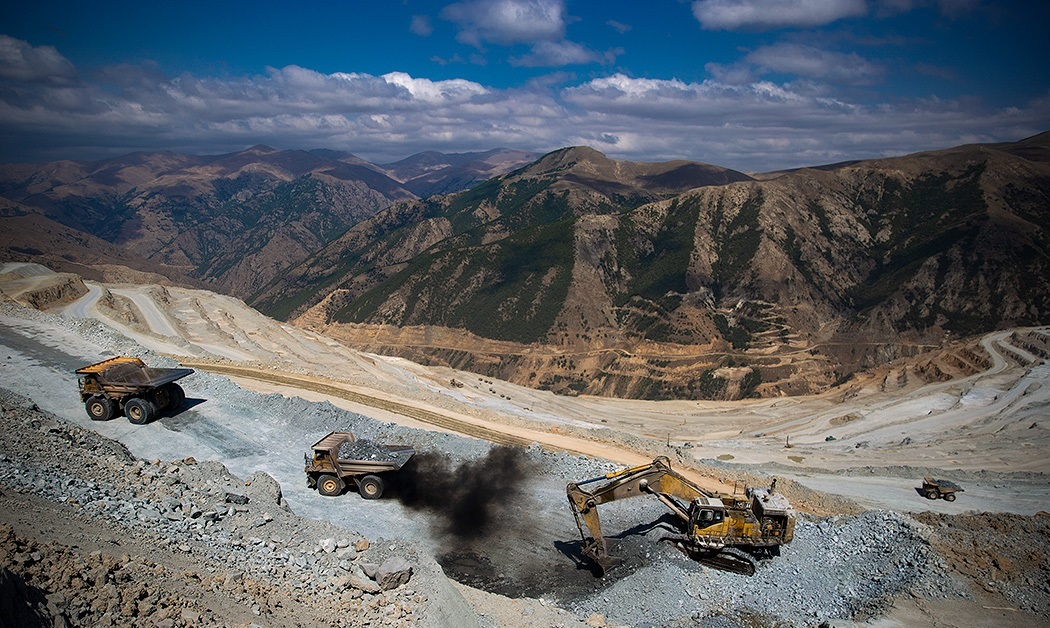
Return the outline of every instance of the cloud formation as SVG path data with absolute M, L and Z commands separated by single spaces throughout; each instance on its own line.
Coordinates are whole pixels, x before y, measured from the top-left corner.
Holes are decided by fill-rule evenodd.
M 863 16 L 868 12 L 865 0 L 697 0 L 692 3 L 693 14 L 705 30 L 764 30 L 793 27 L 812 27 L 825 25 L 844 18 Z
M 618 51 L 611 51 L 603 55 L 576 43 L 565 40 L 565 41 L 550 42 L 542 41 L 533 45 L 530 53 L 520 57 L 513 57 L 508 61 L 513 65 L 527 67 L 552 67 L 605 62 L 614 60 Z
M 745 57 L 746 61 L 758 67 L 760 72 L 774 72 L 819 79 L 839 84 L 866 85 L 881 81 L 885 69 L 855 53 L 843 53 L 821 49 L 807 45 L 791 43 L 781 43 L 760 48 L 750 53 Z
M 12 79 L 28 83 L 71 84 L 77 79 L 77 73 L 73 65 L 58 52 L 54 47 L 48 46 L 33 47 L 26 42 L 6 35 L 0 35 L 0 77 Z
M 561 0 L 467 0 L 449 5 L 442 10 L 442 17 L 457 24 L 460 30 L 457 36 L 458 41 L 480 48 L 484 42 L 503 45 L 543 41 L 558 41 L 565 36 L 565 7 Z
M 565 38 L 567 19 L 563 0 L 467 0 L 446 6 L 441 13 L 442 17 L 458 25 L 456 40 L 483 51 L 487 44 L 506 46 L 525 44 L 530 47 L 529 53 L 509 57 L 508 62 L 515 67 L 555 67 L 612 62 L 620 51 L 614 50 L 601 53 Z
M 424 150 L 459 152 L 505 147 L 544 151 L 571 145 L 590 145 L 616 158 L 648 161 L 687 158 L 753 172 L 896 154 L 973 142 L 1019 139 L 1050 128 L 1050 92 L 1021 105 L 993 109 L 972 99 L 861 103 L 834 90 L 839 64 L 874 81 L 882 70 L 851 56 L 787 43 L 753 51 L 735 82 L 721 76 L 698 82 L 637 77 L 616 73 L 579 82 L 570 74 L 552 75 L 517 88 L 500 89 L 464 79 L 434 80 L 398 72 L 377 75 L 349 72 L 327 73 L 292 65 L 251 76 L 201 77 L 188 73 L 168 77 L 151 64 L 113 66 L 82 73 L 52 47 L 35 47 L 10 37 L 0 40 L 0 159 L 21 161 L 112 156 L 138 150 L 171 150 L 203 154 L 230 152 L 261 143 L 281 148 L 329 148 L 346 150 L 376 162 L 390 162 Z M 761 73 L 793 73 L 794 80 L 777 82 Z
M 424 37 L 431 35 L 433 31 L 433 27 L 429 16 L 423 15 L 414 15 L 411 19 L 409 29 L 413 33 Z

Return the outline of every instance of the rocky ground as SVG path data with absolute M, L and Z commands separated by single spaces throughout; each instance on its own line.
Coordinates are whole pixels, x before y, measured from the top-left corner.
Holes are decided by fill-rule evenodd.
M 280 485 L 263 472 L 242 480 L 230 474 L 221 463 L 187 458 L 176 461 L 147 461 L 133 457 L 122 445 L 41 411 L 33 402 L 4 391 L 0 396 L 4 430 L 0 437 L 0 495 L 6 520 L 0 528 L 0 548 L 8 584 L 5 593 L 22 590 L 26 617 L 38 617 L 41 625 L 122 625 L 141 620 L 160 626 L 181 626 L 258 623 L 265 625 L 359 625 L 410 624 L 438 614 L 418 586 L 434 589 L 435 569 L 411 547 L 373 546 L 362 536 L 329 523 L 295 516 L 282 497 Z M 18 608 L 18 600 L 7 598 L 7 608 Z
M 425 543 L 368 539 L 344 527 L 292 514 L 278 483 L 261 471 L 241 481 L 216 461 L 147 461 L 132 456 L 124 446 L 48 413 L 28 399 L 4 390 L 0 395 L 0 500 L 5 514 L 0 529 L 6 611 L 27 625 L 121 625 L 134 618 L 162 626 L 223 625 L 306 625 L 321 622 L 336 625 L 534 625 L 535 620 L 561 626 L 579 623 L 622 625 L 808 625 L 845 620 L 858 621 L 883 616 L 900 597 L 965 602 L 975 596 L 1001 598 L 996 607 L 1019 617 L 1050 618 L 1048 517 L 952 516 L 928 514 L 914 518 L 887 511 L 830 517 L 802 517 L 793 543 L 750 578 L 704 569 L 646 535 L 628 536 L 616 545 L 627 561 L 618 573 L 600 580 L 582 572 L 559 583 L 556 571 L 539 577 L 499 539 L 491 539 L 491 552 L 472 542 L 473 563 L 439 555 L 451 576 L 517 597 L 534 596 L 517 623 L 475 612 L 434 564 Z M 534 450 L 522 455 L 533 472 L 587 464 Z M 513 527 L 500 527 L 502 533 L 517 534 Z M 520 564 L 496 564 L 510 557 Z
M 638 499 L 609 505 L 601 516 L 623 565 L 601 579 L 579 564 L 579 536 L 565 500 L 565 484 L 616 469 L 615 462 L 533 446 L 504 449 L 479 440 L 391 423 L 321 402 L 245 390 L 225 377 L 199 372 L 186 379 L 187 405 L 149 425 L 133 426 L 123 418 L 101 423 L 89 421 L 76 396 L 73 369 L 111 354 L 138 355 L 154 366 L 177 365 L 106 325 L 7 304 L 0 305 L 0 572 L 0 613 L 18 625 L 125 625 L 136 618 L 153 625 L 304 625 L 609 626 L 1046 625 L 1050 618 L 1050 515 L 1040 514 L 920 512 L 927 500 L 900 497 L 901 507 L 867 509 L 781 477 L 778 485 L 802 511 L 794 540 L 777 558 L 762 561 L 754 577 L 710 570 L 658 541 L 668 517 L 659 502 Z M 326 499 L 306 487 L 301 458 L 310 443 L 332 430 L 350 430 L 366 441 L 408 443 L 420 453 L 383 500 L 367 501 L 352 493 Z M 974 472 L 965 479 L 1008 493 L 1046 485 L 1042 475 Z M 706 470 L 728 482 L 767 483 L 763 468 L 715 459 Z M 650 452 L 671 455 L 674 464 L 695 460 L 697 452 L 670 442 L 660 449 L 650 443 Z M 864 469 L 840 470 L 842 481 L 857 483 Z M 826 468 L 793 466 L 798 475 L 830 472 Z M 900 481 L 914 483 L 915 467 L 901 468 Z M 881 468 L 878 477 L 893 478 L 892 469 Z

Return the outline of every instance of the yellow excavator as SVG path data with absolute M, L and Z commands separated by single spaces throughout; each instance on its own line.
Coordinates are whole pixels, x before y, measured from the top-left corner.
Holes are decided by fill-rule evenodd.
M 754 556 L 779 555 L 780 546 L 792 540 L 796 520 L 795 512 L 783 495 L 774 492 L 775 480 L 769 489 L 746 488 L 742 495 L 709 492 L 702 489 L 671 469 L 668 457 L 658 457 L 651 463 L 618 471 L 567 486 L 567 495 L 583 540 L 582 554 L 593 562 L 599 577 L 621 561 L 609 554 L 607 541 L 602 534 L 597 508 L 604 503 L 650 494 L 664 504 L 674 516 L 680 532 L 662 537 L 691 557 L 714 568 L 752 576 L 755 570 Z M 588 489 L 581 487 L 605 480 L 604 484 Z

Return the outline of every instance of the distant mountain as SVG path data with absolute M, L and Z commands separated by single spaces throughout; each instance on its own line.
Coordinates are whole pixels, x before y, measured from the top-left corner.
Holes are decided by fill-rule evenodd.
M 556 391 L 644 397 L 728 398 L 818 391 L 846 378 L 853 371 L 936 345 L 946 338 L 1010 326 L 1045 324 L 1050 313 L 1048 226 L 1050 222 L 1050 133 L 1017 143 L 973 146 L 789 172 L 759 181 L 730 170 L 688 162 L 648 164 L 614 161 L 589 148 L 562 149 L 518 170 L 457 194 L 397 203 L 362 222 L 251 296 L 251 303 L 264 312 L 323 330 L 363 348 L 466 369 Z
M 326 151 L 279 150 L 265 146 L 256 146 L 240 152 L 213 156 L 182 155 L 170 152 L 140 153 L 94 162 L 63 161 L 44 164 L 0 164 L 0 196 L 14 203 L 14 213 L 36 215 L 106 242 L 104 253 L 108 259 L 142 270 L 161 271 L 179 281 L 206 285 L 235 296 L 246 296 L 345 231 L 348 227 L 397 201 L 418 198 L 412 190 L 384 173 L 383 169 L 350 154 Z M 67 258 L 59 241 L 52 240 L 48 251 L 58 264 Z M 432 176 L 429 169 L 401 169 L 405 176 Z M 1 252 L 8 258 L 26 257 L 16 248 Z M 454 190 L 462 189 L 456 180 L 439 184 Z M 22 248 L 43 250 L 23 241 Z M 494 168 L 517 166 L 512 160 Z
M 420 198 L 463 190 L 515 169 L 538 158 L 540 154 L 518 150 L 497 149 L 483 152 L 447 154 L 431 151 L 420 153 L 400 161 L 379 166 L 384 173 L 401 183 Z
M 460 193 L 399 204 L 360 223 L 300 265 L 251 297 L 250 302 L 265 312 L 282 317 L 301 311 L 327 297 L 327 291 L 349 285 L 357 286 L 340 299 L 353 301 L 367 290 L 393 288 L 384 282 L 409 264 L 418 269 L 413 278 L 428 282 L 427 274 L 452 266 L 470 265 L 461 298 L 485 287 L 484 277 L 491 274 L 494 281 L 513 291 L 522 286 L 496 278 L 502 275 L 494 263 L 525 282 L 536 279 L 520 269 L 536 262 L 512 257 L 520 253 L 546 255 L 554 251 L 532 251 L 534 245 L 549 235 L 572 238 L 569 221 L 591 214 L 616 214 L 696 187 L 750 179 L 747 175 L 713 166 L 684 162 L 653 164 L 612 161 L 593 149 L 577 146 L 548 154 L 530 165 Z M 395 324 L 436 324 L 463 325 L 453 310 L 443 311 L 448 320 L 434 321 L 426 311 L 410 312 Z M 557 248 L 557 253 L 570 255 L 556 268 L 560 272 L 571 266 L 571 252 Z M 363 307 L 363 301 L 346 305 L 351 309 Z M 517 318 L 515 326 L 526 322 Z

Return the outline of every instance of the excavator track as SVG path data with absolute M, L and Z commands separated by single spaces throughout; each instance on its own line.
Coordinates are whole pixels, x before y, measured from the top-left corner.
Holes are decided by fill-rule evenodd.
M 750 576 L 754 575 L 756 568 L 756 563 L 754 559 L 745 552 L 732 548 L 727 548 L 716 554 L 712 555 L 699 555 L 694 557 L 700 563 L 715 569 Z
M 750 576 L 754 575 L 757 565 L 753 556 L 736 548 L 725 548 L 717 552 L 705 551 L 693 551 L 683 540 L 681 536 L 664 536 L 660 540 L 671 544 L 695 561 L 713 569 Z

